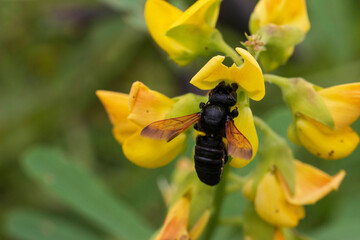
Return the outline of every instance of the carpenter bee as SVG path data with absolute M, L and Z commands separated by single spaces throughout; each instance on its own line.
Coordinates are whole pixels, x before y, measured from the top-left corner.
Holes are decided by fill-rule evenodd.
M 214 89 L 209 92 L 209 98 L 206 103 L 200 102 L 200 112 L 180 117 L 157 121 L 149 125 L 142 130 L 141 135 L 148 138 L 165 140 L 169 142 L 188 128 L 195 123 L 194 129 L 203 133 L 196 136 L 196 142 L 194 159 L 196 172 L 200 180 L 207 185 L 214 186 L 220 182 L 224 165 L 227 161 L 228 156 L 250 160 L 252 156 L 252 147 L 248 139 L 235 127 L 233 119 L 238 116 L 238 109 L 229 110 L 237 103 L 237 97 L 236 92 L 238 85 L 234 83 L 230 85 L 223 81 L 217 85 Z M 224 137 L 227 141 L 227 148 L 223 140 Z

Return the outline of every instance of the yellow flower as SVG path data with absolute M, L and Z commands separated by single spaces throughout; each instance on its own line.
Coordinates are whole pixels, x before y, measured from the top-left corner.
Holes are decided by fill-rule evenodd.
M 257 4 L 251 17 L 250 24 L 250 29 L 253 34 L 260 28 L 272 24 L 279 26 L 287 25 L 295 27 L 300 29 L 306 33 L 310 29 L 310 25 L 307 12 L 305 0 L 260 0 Z
M 155 121 L 165 119 L 167 114 L 171 111 L 174 104 L 174 101 L 159 93 L 148 88 L 140 82 L 135 82 L 132 87 L 129 95 L 125 94 L 101 90 L 95 92 L 103 104 L 107 112 L 113 127 L 113 133 L 116 139 L 122 146 L 124 154 L 130 161 L 142 167 L 153 168 L 165 165 L 175 158 L 183 149 L 186 136 L 182 134 L 169 143 L 165 141 L 145 138 L 140 135 L 141 130 L 149 124 Z
M 304 39 L 306 33 L 309 29 L 310 25 L 307 13 L 305 0 L 260 0 L 256 6 L 251 16 L 249 24 L 250 31 L 252 34 L 256 34 L 262 37 L 261 39 L 265 44 L 265 51 L 260 52 L 259 58 L 265 71 L 270 71 L 275 69 L 280 65 L 285 64 L 294 51 L 294 46 L 299 43 Z
M 313 204 L 328 194 L 333 190 L 337 190 L 346 173 L 342 169 L 339 173 L 332 177 L 323 172 L 322 171 L 295 159 L 295 191 L 293 195 L 291 195 L 288 185 L 280 171 L 277 168 L 273 171 L 268 171 L 261 179 L 258 185 L 254 187 L 254 179 L 250 178 L 246 183 L 243 189 L 244 194 L 249 200 L 254 201 L 256 211 L 259 216 L 269 223 L 277 227 L 295 227 L 298 223 L 305 215 L 303 205 L 309 204 Z
M 219 14 L 220 0 L 198 0 L 184 12 L 180 10 L 163 0 L 147 0 L 145 7 L 145 19 L 150 33 L 156 42 L 163 50 L 167 52 L 171 59 L 180 65 L 187 65 L 194 57 L 201 55 L 206 55 L 209 51 L 218 49 L 212 49 L 216 43 L 217 40 L 222 40 L 221 34 L 214 28 Z
M 359 142 L 359 136 L 352 130 L 350 126 L 360 115 L 360 83 L 351 83 L 332 87 L 319 90 L 318 93 L 321 96 L 330 112 L 334 122 L 334 130 L 324 124 L 314 119 L 310 116 L 299 114 L 295 119 L 295 125 L 290 125 L 288 132 L 289 138 L 295 142 L 302 145 L 315 155 L 325 159 L 338 159 L 346 157 L 354 151 Z
M 185 195 L 179 199 L 170 209 L 167 215 L 164 223 L 159 233 L 154 239 L 156 240 L 175 239 L 194 240 L 198 239 L 200 235 L 203 231 L 207 223 L 210 216 L 210 210 L 205 210 L 204 212 L 194 225 L 190 231 L 188 231 L 188 228 L 190 212 L 191 200 L 189 195 Z
M 225 57 L 223 56 L 216 56 L 209 60 L 209 62 L 191 79 L 190 83 L 199 88 L 203 90 L 208 90 L 212 89 L 217 86 L 220 82 L 224 81 L 227 83 L 236 83 L 246 92 L 248 96 L 254 100 L 259 101 L 264 97 L 265 93 L 265 88 L 264 81 L 261 69 L 259 65 L 255 59 L 250 53 L 245 50 L 241 48 L 236 48 L 236 51 L 242 56 L 244 60 L 244 64 L 242 66 L 238 66 L 234 63 L 230 68 L 221 63 L 224 61 Z

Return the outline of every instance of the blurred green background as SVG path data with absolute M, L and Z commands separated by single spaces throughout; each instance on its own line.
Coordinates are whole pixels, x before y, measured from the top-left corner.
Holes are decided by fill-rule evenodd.
M 147 239 L 162 223 L 167 212 L 157 186 L 158 180 L 171 174 L 174 163 L 158 169 L 143 169 L 135 166 L 123 157 L 121 147 L 112 136 L 110 121 L 95 94 L 96 89 L 102 89 L 127 93 L 135 80 L 142 81 L 151 88 L 172 97 L 189 92 L 201 93 L 188 83 L 191 78 L 209 58 L 198 59 L 187 67 L 180 68 L 168 60 L 166 54 L 159 49 L 147 32 L 143 17 L 144 0 L 63 1 L 11 0 L 1 0 L 0 5 L 0 234 L 0 239 L 38 240 L 91 239 Z M 301 76 L 321 86 L 360 81 L 360 4 L 358 0 L 318 0 L 307 1 L 309 15 L 312 26 L 305 41 L 297 47 L 288 64 L 279 68 L 275 73 L 286 77 Z M 360 206 L 360 148 L 344 160 L 326 161 L 312 156 L 301 148 L 293 146 L 297 158 L 317 166 L 332 175 L 342 169 L 346 169 L 347 175 L 338 192 L 332 193 L 315 205 L 306 207 L 307 218 L 301 222 L 297 230 L 315 239 L 360 239 Z M 239 46 L 247 31 L 248 19 L 257 1 L 223 0 L 218 25 L 226 41 L 234 47 Z M 286 136 L 286 127 L 291 118 L 281 99 L 280 91 L 274 86 L 267 85 L 267 93 L 263 101 L 252 104 L 254 113 L 263 117 L 279 133 Z M 223 213 L 228 216 L 242 213 L 244 201 L 239 192 L 227 198 Z M 242 239 L 242 228 L 224 227 L 218 229 L 216 239 Z M 194 1 L 171 1 L 182 8 Z M 250 170 L 256 160 L 246 169 L 239 169 L 239 174 Z M 353 126 L 360 134 L 360 121 Z

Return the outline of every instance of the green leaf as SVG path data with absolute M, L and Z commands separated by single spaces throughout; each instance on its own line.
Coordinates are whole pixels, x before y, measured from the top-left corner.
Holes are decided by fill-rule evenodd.
M 53 149 L 42 147 L 37 147 L 28 152 L 25 156 L 23 163 L 24 168 L 28 175 L 45 187 L 45 190 L 57 197 L 70 207 L 112 234 L 127 239 L 147 239 L 151 234 L 152 230 L 126 203 L 115 198 L 102 183 L 92 174 L 76 165 L 73 161 L 65 161 L 64 155 L 59 151 Z M 119 183 L 120 186 L 124 183 Z
M 77 240 L 81 239 L 92 240 L 99 240 L 104 239 L 95 235 L 89 231 L 73 223 L 63 219 L 46 214 L 30 210 L 18 210 L 13 212 L 7 216 L 5 225 L 5 229 L 8 235 L 17 239 L 30 240 Z

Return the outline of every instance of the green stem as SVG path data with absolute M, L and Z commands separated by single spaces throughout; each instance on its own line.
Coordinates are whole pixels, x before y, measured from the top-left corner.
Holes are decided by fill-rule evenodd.
M 218 43 L 218 46 L 219 50 L 231 58 L 237 66 L 239 66 L 243 64 L 243 61 L 240 55 L 231 47 L 224 41 L 222 41 Z
M 267 123 L 265 122 L 260 118 L 256 116 L 254 116 L 254 121 L 255 125 L 259 128 L 264 135 L 265 138 L 264 141 L 267 139 L 268 140 L 273 144 L 278 143 L 284 144 L 286 143 L 285 139 L 284 139 L 269 127 Z
M 240 216 L 236 217 L 229 217 L 220 219 L 220 224 L 225 225 L 238 226 L 242 226 L 244 221 L 242 217 Z
M 265 134 L 276 134 L 262 119 L 256 116 L 254 116 L 254 122 L 257 127 Z
M 265 74 L 263 75 L 264 77 L 264 81 L 266 82 L 273 83 L 279 86 L 280 87 L 288 87 L 289 85 L 289 79 L 275 75 L 269 74 Z
M 210 219 L 206 229 L 203 235 L 202 239 L 209 240 L 212 238 L 214 231 L 219 224 L 219 219 L 222 206 L 225 196 L 226 196 L 225 191 L 228 178 L 229 174 L 230 171 L 229 166 L 224 167 L 224 168 L 221 182 L 215 187 L 214 200 L 212 215 Z M 229 161 L 231 160 L 230 158 Z
M 242 188 L 246 180 L 245 178 L 233 173 L 230 173 L 229 178 L 229 179 L 232 183 L 232 184 L 226 187 L 226 195 L 232 194 L 232 193 L 236 191 L 240 191 Z

